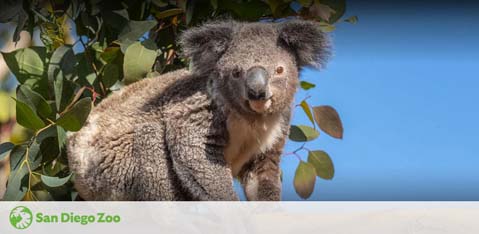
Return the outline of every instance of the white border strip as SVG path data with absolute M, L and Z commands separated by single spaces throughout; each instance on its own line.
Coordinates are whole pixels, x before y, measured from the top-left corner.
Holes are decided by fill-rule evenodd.
M 173 233 L 189 234 L 202 233 L 261 233 L 288 234 L 323 233 L 366 234 L 376 233 L 380 234 L 429 233 L 433 234 L 444 233 L 458 234 L 469 233 L 479 234 L 479 202 L 283 202 L 279 203 L 267 202 L 0 202 L 0 234 L 17 233 L 53 234 L 98 233 L 104 234 L 133 233 Z M 17 230 L 11 225 L 9 217 L 12 209 L 18 206 L 26 206 L 33 214 L 33 221 L 30 227 L 23 230 Z M 80 222 L 66 221 L 67 216 L 94 216 L 98 220 L 98 213 L 104 213 L 113 217 L 118 215 L 120 222 L 99 223 L 96 221 L 82 225 Z M 60 221 L 45 224 L 47 215 L 52 222 L 56 214 Z M 63 214 L 65 219 L 61 221 Z

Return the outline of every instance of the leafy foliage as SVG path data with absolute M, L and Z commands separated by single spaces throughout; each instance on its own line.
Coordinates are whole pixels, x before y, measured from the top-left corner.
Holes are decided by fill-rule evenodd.
M 31 139 L 19 144 L 5 143 L 0 145 L 0 160 L 9 153 L 11 170 L 4 200 L 76 200 L 76 193 L 72 186 L 74 177 L 69 170 L 65 148 L 66 132 L 80 130 L 92 108 L 113 91 L 146 77 L 153 77 L 166 72 L 187 66 L 187 62 L 178 56 L 177 36 L 187 28 L 213 18 L 232 18 L 249 21 L 275 21 L 290 17 L 297 17 L 320 22 L 320 28 L 325 31 L 335 30 L 334 23 L 341 22 L 345 9 L 345 0 L 334 1 L 248 0 L 179 0 L 175 1 L 157 0 L 147 1 L 57 0 L 53 1 L 28 1 L 10 6 L 12 12 L 2 11 L 0 22 L 18 21 L 13 40 L 18 42 L 20 30 L 39 30 L 44 47 L 31 47 L 2 54 L 10 70 L 16 77 L 19 83 L 14 101 L 16 105 L 16 118 L 18 123 L 32 132 Z M 301 198 L 308 198 L 313 191 L 316 178 L 332 179 L 334 174 L 333 163 L 325 151 L 311 151 L 305 148 L 304 144 L 319 137 L 317 126 L 326 133 L 336 138 L 342 138 L 343 128 L 337 112 L 330 106 L 311 107 L 304 99 L 299 105 L 310 121 L 312 126 L 296 125 L 291 126 L 290 140 L 305 143 L 294 152 L 300 160 L 294 179 L 294 187 Z M 66 38 L 70 36 L 69 27 L 75 28 L 77 36 L 73 44 L 68 46 Z M 303 161 L 298 153 L 301 149 L 309 151 L 308 161 Z M 310 90 L 316 85 L 302 80 L 301 89 Z M 357 16 L 344 20 L 351 23 L 357 23 Z

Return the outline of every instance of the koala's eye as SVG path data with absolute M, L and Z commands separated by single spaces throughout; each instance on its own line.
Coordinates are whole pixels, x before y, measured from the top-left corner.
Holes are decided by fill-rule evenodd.
M 241 70 L 238 68 L 234 68 L 232 71 L 232 76 L 235 78 L 239 78 L 241 75 Z
M 275 71 L 277 75 L 278 74 L 282 74 L 284 72 L 284 68 L 282 66 L 278 66 Z

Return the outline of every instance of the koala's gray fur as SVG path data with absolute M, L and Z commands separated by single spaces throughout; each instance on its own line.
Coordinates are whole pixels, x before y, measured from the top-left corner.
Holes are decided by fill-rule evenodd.
M 239 177 L 248 200 L 280 200 L 281 189 L 279 161 L 288 132 L 292 105 L 298 84 L 299 68 L 307 65 L 321 67 L 329 53 L 329 40 L 315 23 L 296 20 L 282 23 L 242 23 L 231 21 L 211 22 L 184 32 L 180 41 L 185 56 L 189 58 L 192 64 L 190 71 L 183 69 L 151 79 L 145 79 L 126 87 L 102 101 L 91 113 L 85 125 L 80 131 L 69 136 L 67 145 L 70 166 L 76 175 L 75 185 L 81 197 L 87 200 L 239 200 L 233 189 L 233 177 Z M 259 67 L 268 73 L 268 90 L 271 94 L 267 106 L 261 106 L 262 111 L 253 110 L 252 103 L 264 103 L 245 99 L 245 73 L 255 67 Z

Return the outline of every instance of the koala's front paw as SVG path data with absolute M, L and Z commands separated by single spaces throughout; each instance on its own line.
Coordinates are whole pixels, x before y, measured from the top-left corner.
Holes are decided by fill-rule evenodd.
M 269 181 L 261 181 L 258 186 L 257 197 L 256 201 L 280 201 L 281 199 L 281 184 L 278 185 Z
M 249 201 L 281 201 L 281 181 L 273 181 L 269 179 L 258 180 L 255 176 L 250 176 L 247 182 L 244 187 L 246 196 Z

